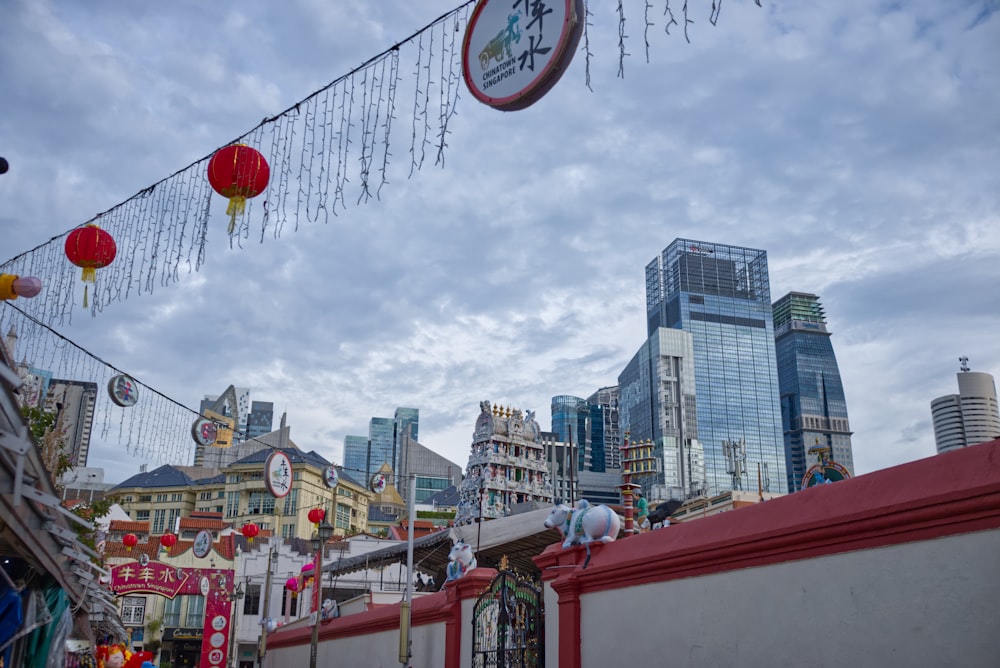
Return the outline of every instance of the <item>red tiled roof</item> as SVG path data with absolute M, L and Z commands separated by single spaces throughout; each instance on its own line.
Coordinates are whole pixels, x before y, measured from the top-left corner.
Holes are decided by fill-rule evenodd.
M 130 550 L 119 541 L 107 541 L 104 546 L 104 554 L 105 558 L 126 558 L 137 559 L 143 554 L 147 555 L 154 560 L 158 553 L 160 547 L 158 541 L 153 541 L 146 543 L 139 543 Z
M 221 513 L 219 518 L 187 517 L 181 517 L 179 521 L 179 526 L 181 530 L 188 529 L 223 529 L 226 525 L 221 518 Z
M 111 520 L 109 524 L 109 532 L 115 532 L 119 531 L 124 532 L 134 532 L 148 534 L 150 530 L 150 525 L 148 521 Z
M 213 551 L 223 559 L 233 561 L 235 554 L 235 547 L 232 534 L 221 537 L 213 543 Z M 178 540 L 170 549 L 168 553 L 168 557 L 175 557 L 183 554 L 192 548 L 194 542 L 190 540 Z
M 190 518 L 195 519 L 213 519 L 222 520 L 223 516 L 223 512 L 205 511 L 192 511 L 190 514 Z

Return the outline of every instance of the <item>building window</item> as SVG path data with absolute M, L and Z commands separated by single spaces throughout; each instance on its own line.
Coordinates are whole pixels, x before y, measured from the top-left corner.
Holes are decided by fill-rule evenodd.
M 244 600 L 243 615 L 253 615 L 255 616 L 259 614 L 261 597 L 261 585 L 254 585 L 252 584 L 247 586 L 247 589 Z
M 335 527 L 347 530 L 350 526 L 350 507 L 343 504 L 337 504 L 336 512 Z
M 173 532 L 176 525 L 176 521 L 180 514 L 180 508 L 170 508 L 168 518 L 166 529 Z
M 291 596 L 291 592 L 283 586 L 282 589 L 282 604 L 281 611 L 286 611 L 289 616 L 293 617 L 297 616 L 297 610 L 298 596 Z
M 137 597 L 127 596 L 123 598 L 121 618 L 122 623 L 127 626 L 144 626 L 144 614 L 146 602 L 146 597 Z
M 292 489 L 285 498 L 284 507 L 284 515 L 295 515 L 297 511 L 297 495 L 298 489 Z
M 220 490 L 219 492 L 218 490 L 217 497 L 215 498 L 221 499 L 225 498 L 225 492 Z
M 239 508 L 240 492 L 236 491 L 228 493 L 226 513 L 226 517 L 229 518 L 235 517 L 239 515 Z
M 213 497 L 211 492 L 200 492 L 198 497 L 199 501 L 202 501 L 209 500 Z
M 229 474 L 227 477 L 227 483 L 234 484 L 238 483 L 242 480 L 240 474 Z
M 157 494 L 156 497 L 156 502 L 159 503 L 166 502 L 169 495 L 165 494 Z
M 199 628 L 203 626 L 204 622 L 205 602 L 205 598 L 199 595 L 190 595 L 185 597 L 187 600 L 187 612 L 185 618 L 185 627 Z
M 166 513 L 166 509 L 156 509 L 154 512 L 154 517 L 152 533 L 157 534 L 163 534 Z
M 164 627 L 176 627 L 180 626 L 180 617 L 182 598 L 181 596 L 176 596 L 172 599 L 165 600 L 163 623 Z
M 181 502 L 183 498 L 183 497 L 182 493 L 172 493 L 171 496 L 171 501 L 174 502 Z
M 138 496 L 138 503 L 151 502 L 152 497 L 151 496 L 151 495 L 142 495 Z
M 148 522 L 150 517 L 150 510 L 143 510 L 141 511 L 136 511 L 135 516 L 135 520 L 138 521 Z
M 275 498 L 268 493 L 260 492 L 251 492 L 247 513 L 250 514 L 262 514 L 269 515 L 274 513 Z

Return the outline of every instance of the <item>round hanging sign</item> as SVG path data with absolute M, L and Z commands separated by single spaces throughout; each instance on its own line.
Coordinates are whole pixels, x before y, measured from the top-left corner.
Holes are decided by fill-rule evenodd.
M 569 66 L 583 31 L 585 16 L 584 0 L 553 0 L 546 2 L 527 0 L 479 0 L 469 20 L 463 42 L 463 76 L 472 95 L 481 102 L 505 112 L 526 108 L 540 99 L 552 88 Z
M 193 542 L 192 550 L 195 557 L 199 558 L 203 558 L 209 554 L 212 546 L 213 539 L 211 531 L 204 529 L 197 533 Z
M 276 450 L 267 457 L 264 474 L 266 487 L 270 494 L 277 498 L 282 498 L 290 492 L 292 483 L 292 466 L 289 458 L 283 451 Z
M 370 487 L 372 491 L 379 494 L 383 492 L 387 485 L 387 477 L 382 473 L 376 473 L 372 478 Z
M 327 466 L 323 472 L 323 480 L 325 485 L 329 488 L 335 488 L 339 481 L 339 476 L 334 466 Z
M 211 420 L 206 418 L 199 418 L 194 423 L 192 427 L 192 435 L 196 443 L 203 446 L 210 445 L 216 441 L 218 433 L 217 425 Z
M 108 393 L 113 403 L 121 407 L 130 407 L 136 404 L 138 399 L 138 393 L 136 382 L 130 377 L 124 374 L 120 374 L 112 377 L 109 382 L 108 387 Z

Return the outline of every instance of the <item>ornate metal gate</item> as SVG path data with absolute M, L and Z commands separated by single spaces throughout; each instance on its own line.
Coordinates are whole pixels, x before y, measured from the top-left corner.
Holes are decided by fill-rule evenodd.
M 544 612 L 541 586 L 508 570 L 501 570 L 475 603 L 472 622 L 473 627 L 472 668 L 544 668 Z

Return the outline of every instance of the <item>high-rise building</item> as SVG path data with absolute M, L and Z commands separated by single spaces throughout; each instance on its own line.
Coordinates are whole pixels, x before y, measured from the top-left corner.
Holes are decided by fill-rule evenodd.
M 419 434 L 419 409 L 397 407 L 394 414 L 393 457 L 391 464 L 396 473 L 404 474 L 410 471 L 409 463 L 407 459 L 407 452 L 404 442 L 407 437 L 417 443 Z
M 648 338 L 619 376 L 619 407 L 621 428 L 633 443 L 652 441 L 657 474 L 637 477 L 632 481 L 642 486 L 647 496 L 654 498 L 676 498 L 685 499 L 704 494 L 707 487 L 704 450 L 698 436 L 698 413 L 695 396 L 695 357 L 692 334 L 683 330 L 660 327 Z
M 379 471 L 383 463 L 387 463 L 395 472 L 395 422 L 392 418 L 372 417 L 369 424 L 369 435 L 370 451 L 367 459 L 366 480 Z
M 603 451 L 604 455 L 604 467 L 602 471 L 621 468 L 621 438 L 619 400 L 619 388 L 617 385 L 601 388 L 586 399 L 590 409 L 590 417 L 588 430 L 592 444 L 592 459 L 599 457 L 598 452 Z
M 587 422 L 590 415 L 589 407 L 584 399 L 569 395 L 559 395 L 551 399 L 552 432 L 557 435 L 557 440 L 572 445 L 575 466 L 579 470 L 589 470 L 592 465 L 587 456 L 586 442 L 587 438 Z
M 63 443 L 62 451 L 68 458 L 72 467 L 86 467 L 97 395 L 97 384 L 92 382 L 60 379 L 53 378 L 49 383 L 44 397 L 44 410 L 56 415 L 56 426 L 62 431 Z
M 369 440 L 367 436 L 351 435 L 344 436 L 344 468 L 352 475 L 367 485 L 371 476 L 368 474 L 369 466 Z
M 650 336 L 660 327 L 679 329 L 692 333 L 694 355 L 698 438 L 704 448 L 708 493 L 757 487 L 758 468 L 764 491 L 787 492 L 787 484 L 773 332 L 773 322 L 766 251 L 685 239 L 676 239 L 646 266 L 647 332 Z
M 246 435 L 249 440 L 271 432 L 273 424 L 273 402 L 269 402 L 253 401 L 247 418 L 246 429 Z
M 931 402 L 931 406 L 937 451 L 940 453 L 993 440 L 1000 438 L 1000 414 L 994 377 L 987 373 L 970 371 L 967 357 L 961 357 L 961 371 L 957 375 L 959 393 L 936 398 Z
M 832 459 L 854 474 L 851 434 L 844 391 L 823 308 L 817 295 L 791 291 L 773 304 L 774 333 L 788 484 L 789 491 L 798 491 L 807 469 L 813 464 L 807 458 L 807 450 L 818 445 L 830 448 Z

